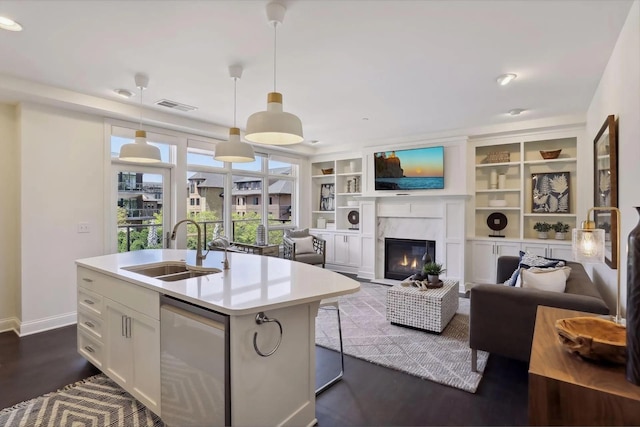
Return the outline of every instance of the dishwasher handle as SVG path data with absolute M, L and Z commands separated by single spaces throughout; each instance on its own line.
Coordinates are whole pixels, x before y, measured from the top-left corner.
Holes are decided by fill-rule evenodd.
M 274 318 L 272 319 L 267 317 L 263 312 L 259 312 L 256 316 L 255 320 L 256 324 L 260 325 L 264 323 L 269 323 L 274 322 L 278 325 L 280 334 L 279 339 L 275 347 L 271 351 L 264 353 L 258 348 L 257 343 L 257 338 L 258 332 L 254 332 L 253 343 L 254 349 L 259 356 L 264 357 L 268 357 L 274 354 L 278 349 L 282 341 L 283 331 L 282 325 L 278 320 Z

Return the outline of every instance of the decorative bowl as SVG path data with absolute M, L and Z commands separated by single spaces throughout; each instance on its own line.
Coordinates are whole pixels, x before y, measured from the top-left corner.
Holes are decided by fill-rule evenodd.
M 552 159 L 557 159 L 561 153 L 562 149 L 557 149 L 559 150 L 555 150 L 545 151 L 541 150 L 540 153 L 543 158 L 547 160 Z
M 332 168 L 328 168 L 326 169 L 321 169 L 322 173 L 325 175 L 333 174 L 334 169 Z
M 576 317 L 565 319 L 556 320 L 555 326 L 559 341 L 566 351 L 594 361 L 603 361 L 621 364 L 625 363 L 626 357 L 626 328 L 612 321 L 597 317 Z

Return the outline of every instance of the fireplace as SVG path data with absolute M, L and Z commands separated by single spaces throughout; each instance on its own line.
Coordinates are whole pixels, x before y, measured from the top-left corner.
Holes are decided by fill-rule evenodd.
M 384 243 L 384 257 L 385 259 L 384 278 L 391 279 L 402 280 L 415 273 L 422 267 L 423 263 L 422 258 L 427 252 L 433 261 L 435 261 L 436 242 L 431 240 L 398 239 L 396 238 L 385 238 Z

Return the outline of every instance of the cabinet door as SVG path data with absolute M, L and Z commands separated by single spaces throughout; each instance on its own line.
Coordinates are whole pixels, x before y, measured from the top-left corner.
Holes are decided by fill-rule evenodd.
M 348 265 L 356 267 L 359 267 L 361 262 L 361 256 L 360 237 L 355 235 L 347 235 L 347 237 Z
M 522 250 L 531 254 L 537 255 L 543 257 L 548 257 L 548 245 L 541 243 L 535 243 L 523 242 L 522 246 Z
M 130 324 L 131 322 L 130 342 L 132 349 L 132 354 L 133 376 L 132 380 L 134 395 L 146 406 L 160 416 L 160 338 L 159 321 L 139 313 L 132 310 Z
M 554 258 L 571 261 L 573 258 L 573 254 L 571 245 L 557 245 L 549 244 L 549 257 Z
M 105 298 L 106 317 L 105 362 L 106 372 L 113 379 L 120 383 L 122 387 L 129 388 L 131 384 L 132 372 L 133 367 L 131 361 L 131 349 L 129 341 L 127 337 L 127 315 L 129 310 L 120 304 Z
M 344 234 L 336 234 L 334 237 L 334 246 L 335 252 L 334 263 L 342 265 L 349 265 L 349 253 L 348 236 Z
M 333 233 L 313 233 L 318 237 L 325 240 L 325 263 L 334 263 L 335 257 L 334 237 Z
M 503 242 L 501 243 L 496 243 L 496 248 L 495 252 L 496 256 L 496 261 L 499 256 L 518 256 L 521 249 L 520 243 L 508 242 Z M 496 265 L 497 267 L 497 262 Z
M 496 267 L 495 244 L 489 241 L 474 241 L 471 246 L 472 250 L 472 270 L 470 276 L 473 283 L 495 283 L 496 277 Z

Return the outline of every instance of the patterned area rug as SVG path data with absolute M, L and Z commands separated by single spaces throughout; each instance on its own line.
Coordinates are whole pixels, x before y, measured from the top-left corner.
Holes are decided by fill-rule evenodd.
M 0 426 L 10 427 L 19 426 L 65 427 L 105 427 L 109 426 L 128 427 L 132 426 L 163 427 L 164 423 L 143 405 L 103 374 L 99 374 L 77 383 L 67 386 L 62 389 L 0 411 Z
M 458 311 L 440 335 L 390 324 L 386 319 L 386 294 L 388 286 L 361 282 L 361 290 L 356 293 L 343 296 L 339 298 L 343 336 L 344 353 L 380 365 L 399 370 L 432 381 L 474 393 L 479 385 L 488 357 L 488 353 L 478 351 L 478 374 L 471 371 L 471 351 L 468 344 L 469 314 L 469 299 L 460 298 Z M 339 349 L 337 325 L 337 317 L 334 309 L 321 309 L 316 320 L 316 344 L 335 350 Z

